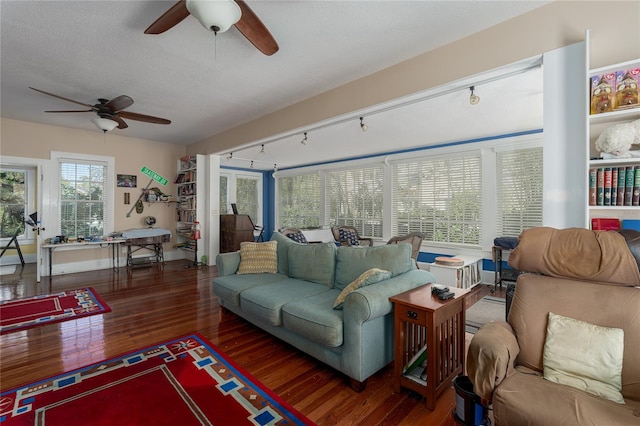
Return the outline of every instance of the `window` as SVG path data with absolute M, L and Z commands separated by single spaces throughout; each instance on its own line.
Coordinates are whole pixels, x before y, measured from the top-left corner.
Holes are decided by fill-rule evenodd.
M 543 205 L 543 151 L 541 147 L 499 152 L 496 155 L 496 162 L 497 176 L 496 180 L 497 202 L 497 231 L 499 236 L 519 236 L 524 229 L 542 225 Z
M 327 210 L 326 217 L 331 225 L 353 225 L 361 236 L 372 237 L 383 237 L 383 207 L 384 171 L 383 165 L 376 165 L 361 168 L 329 172 L 326 177 L 325 206 Z
M 31 228 L 24 225 L 24 219 L 35 210 L 35 187 L 34 172 L 31 170 L 22 168 L 6 167 L 1 167 L 0 172 L 0 238 L 12 238 L 16 232 L 19 232 L 18 238 L 22 240 L 33 239 L 33 234 Z
M 111 189 L 114 185 L 113 174 L 108 174 L 108 163 L 104 161 L 95 161 L 59 158 L 59 202 L 60 234 L 69 237 L 103 235 L 113 229 L 112 221 L 106 219 L 113 215 L 106 211 L 111 201 Z M 113 211 L 111 206 L 109 211 Z
M 304 228 L 320 226 L 320 175 L 317 173 L 278 178 L 277 182 L 278 188 L 278 201 L 279 223 L 281 227 Z
M 228 214 L 229 210 L 228 208 L 229 204 L 228 197 L 228 183 L 229 177 L 221 175 L 219 179 L 220 200 L 220 214 Z
M 227 170 L 221 171 L 219 180 L 220 198 L 220 214 L 231 214 L 231 203 L 236 203 L 239 214 L 249 215 L 255 225 L 262 224 L 262 173 L 242 172 L 231 170 Z
M 259 215 L 259 202 L 258 179 L 251 177 L 244 177 L 238 176 L 236 180 L 236 202 L 239 213 L 249 215 L 254 223 L 260 223 L 261 219 Z
M 394 235 L 401 235 L 411 232 L 422 232 L 425 236 L 425 242 L 448 243 L 471 245 L 479 245 L 481 241 L 481 159 L 479 154 L 465 155 L 457 157 L 428 159 L 398 163 L 393 166 L 392 211 L 392 231 Z

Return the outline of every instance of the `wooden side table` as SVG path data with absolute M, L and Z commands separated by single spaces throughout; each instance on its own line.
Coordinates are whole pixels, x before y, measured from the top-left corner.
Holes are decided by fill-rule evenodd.
M 427 408 L 433 411 L 438 396 L 450 385 L 455 377 L 462 373 L 465 357 L 465 297 L 469 290 L 450 287 L 455 296 L 451 299 L 442 302 L 436 295 L 431 294 L 431 283 L 389 298 L 394 303 L 395 317 L 395 337 L 394 388 L 399 393 L 402 387 L 412 390 L 424 396 Z M 426 345 L 426 380 L 420 380 L 420 374 L 403 374 L 403 369 L 417 352 Z

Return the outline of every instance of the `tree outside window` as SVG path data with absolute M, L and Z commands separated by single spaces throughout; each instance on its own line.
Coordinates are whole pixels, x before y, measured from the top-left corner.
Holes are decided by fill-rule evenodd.
M 60 204 L 61 234 L 70 237 L 103 235 L 105 223 L 105 203 L 106 165 L 98 163 L 70 162 L 60 162 Z
M 14 236 L 17 231 L 19 235 L 24 236 L 25 232 L 24 220 L 28 203 L 26 182 L 27 178 L 27 173 L 23 170 L 19 170 L 3 169 L 0 173 L 0 212 L 1 216 L 0 229 L 0 238 L 10 238 Z

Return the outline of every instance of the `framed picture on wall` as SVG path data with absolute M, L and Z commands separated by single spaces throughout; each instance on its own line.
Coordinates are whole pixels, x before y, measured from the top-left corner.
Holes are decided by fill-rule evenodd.
M 117 187 L 134 188 L 138 187 L 137 186 L 137 175 L 119 174 L 117 176 Z

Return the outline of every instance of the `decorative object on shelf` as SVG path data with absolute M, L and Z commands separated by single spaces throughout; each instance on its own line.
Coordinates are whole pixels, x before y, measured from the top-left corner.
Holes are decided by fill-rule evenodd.
M 595 146 L 602 154 L 604 159 L 605 154 L 611 154 L 606 158 L 623 158 L 640 157 L 640 150 L 631 150 L 632 145 L 640 145 L 640 119 L 631 122 L 618 124 L 607 128 L 600 135 L 595 142 Z
M 454 257 L 450 257 L 440 256 L 435 258 L 435 263 L 439 265 L 450 266 L 463 266 L 464 264 L 464 260 Z
M 150 227 L 151 227 L 156 224 L 157 221 L 155 217 L 153 216 L 148 216 L 144 218 L 144 224 Z
M 640 68 L 630 70 L 618 71 L 616 74 L 616 108 L 619 109 L 631 108 L 640 106 L 638 86 L 640 79 Z
M 601 75 L 596 75 L 591 78 L 592 89 L 591 94 L 591 105 L 590 110 L 591 114 L 597 114 L 611 111 L 613 108 L 613 94 L 615 83 L 615 73 L 609 73 Z

